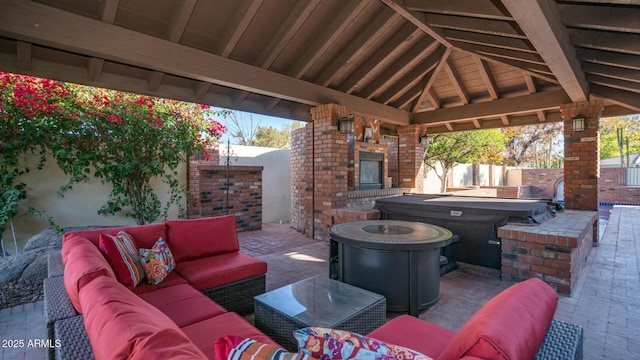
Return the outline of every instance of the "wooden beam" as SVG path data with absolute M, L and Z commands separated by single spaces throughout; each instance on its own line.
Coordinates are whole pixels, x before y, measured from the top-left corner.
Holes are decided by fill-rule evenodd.
M 591 49 L 577 48 L 577 54 L 579 59 L 584 62 L 613 66 L 634 70 L 640 70 L 640 56 L 628 54 L 610 52 L 606 51 Z
M 510 125 L 510 121 L 508 115 L 503 115 L 501 116 L 500 117 L 500 118 L 502 122 L 502 124 L 506 126 Z
M 31 70 L 32 54 L 32 48 L 31 43 L 21 41 L 17 41 L 16 60 L 16 64 L 18 68 L 25 70 Z
M 446 108 L 414 114 L 412 123 L 419 124 L 438 124 L 453 121 L 470 120 L 475 118 L 496 117 L 526 113 L 531 113 L 537 111 L 551 109 L 557 109 L 560 105 L 572 102 L 563 90 L 553 90 L 555 91 L 542 92 L 530 95 L 511 98 L 505 98 L 487 102 L 467 104 L 469 105 Z
M 545 122 L 546 120 L 545 112 L 543 111 L 537 111 L 536 114 L 538 118 L 539 122 Z
M 179 42 L 183 35 L 187 25 L 190 19 L 197 2 L 197 0 L 183 0 L 182 5 L 178 11 L 176 11 L 167 30 L 167 40 L 174 42 Z
M 494 100 L 498 99 L 500 96 L 494 79 L 492 75 L 488 65 L 481 59 L 477 57 L 475 57 L 477 68 L 486 87 L 491 99 Z
M 435 81 L 436 77 L 440 74 L 453 50 L 452 48 L 446 48 L 439 61 L 437 67 L 436 67 L 426 83 L 424 88 L 416 102 L 412 111 L 413 113 L 417 112 L 421 104 L 432 89 L 433 84 Z
M 443 29 L 444 36 L 451 41 L 455 41 L 487 46 L 529 53 L 538 53 L 527 40 L 518 38 L 499 36 L 488 34 L 464 31 L 447 29 Z
M 588 85 L 583 73 L 568 34 L 561 20 L 556 7 L 556 3 L 546 0 L 531 0 L 527 1 L 513 0 L 501 0 L 504 4 L 547 65 L 551 70 L 573 102 L 580 102 L 588 100 Z
M 239 2 L 236 10 L 232 18 L 228 22 L 226 26 L 226 31 L 222 34 L 221 39 L 217 48 L 216 53 L 224 57 L 228 57 L 236 46 L 242 35 L 246 30 L 261 6 L 262 6 L 263 0 L 244 0 Z
M 603 65 L 595 63 L 590 63 L 584 62 L 582 66 L 583 71 L 588 74 L 599 75 L 613 78 L 623 80 L 629 81 L 640 82 L 640 71 L 624 68 L 613 66 Z
M 471 101 L 468 93 L 463 82 L 452 63 L 450 58 L 444 62 L 443 68 L 447 74 L 462 104 L 467 104 Z
M 339 53 L 328 66 L 326 66 L 315 82 L 324 86 L 328 86 L 337 78 L 341 76 L 349 68 L 344 64 L 352 64 L 360 62 L 364 55 L 380 37 L 398 24 L 402 20 L 400 16 L 394 13 L 390 14 L 388 8 L 383 8 L 375 18 L 367 24 L 364 30 L 359 33 L 356 38 L 352 41 L 343 49 Z
M 597 30 L 620 32 L 640 33 L 640 21 L 637 9 L 619 6 L 610 6 L 562 4 L 558 4 L 558 9 L 565 25 L 572 28 L 585 28 Z
M 467 43 L 456 41 L 452 41 L 452 44 L 464 49 L 477 53 L 487 54 L 488 55 L 532 64 L 541 69 L 546 68 L 545 63 L 538 54 L 534 53 L 490 46 Z
M 88 62 L 88 66 L 87 70 L 89 81 L 95 82 L 99 82 L 103 71 L 105 60 L 93 57 L 91 58 L 90 58 Z
M 120 0 L 105 0 L 103 3 L 102 13 L 100 19 L 102 21 L 106 23 L 113 24 L 115 23 L 115 21 Z
M 495 5 L 494 1 L 486 0 L 474 0 L 472 7 L 469 2 L 465 0 L 405 0 L 405 4 L 408 9 L 413 11 L 438 13 L 462 16 L 511 21 L 511 16 Z
M 330 103 L 336 103 L 349 107 L 355 112 L 370 115 L 384 121 L 406 126 L 409 122 L 409 113 L 398 109 L 290 77 L 151 36 L 37 3 L 17 0 L 6 0 L 0 16 L 0 35 L 63 50 L 100 58 L 192 79 L 248 91 L 314 106 Z
M 428 91 L 427 92 L 426 97 L 432 105 L 436 109 L 441 107 L 441 101 L 440 99 L 433 88 L 434 87 L 429 87 Z
M 602 31 L 579 29 L 571 29 L 568 31 L 574 46 L 623 53 L 634 55 L 640 55 L 640 46 L 637 45 L 640 43 L 640 34 L 624 33 L 617 33 Z
M 536 93 L 537 91 L 536 85 L 534 80 L 532 76 L 528 74 L 523 74 L 527 88 L 530 94 Z
M 458 16 L 454 16 L 435 14 L 426 14 L 426 20 L 428 25 L 434 28 L 443 29 L 461 30 L 462 31 L 493 35 L 503 37 L 508 37 L 520 39 L 527 39 L 527 37 L 516 29 L 510 22 L 496 20 L 472 18 Z
M 303 53 L 303 55 L 296 64 L 293 65 L 292 69 L 288 74 L 295 78 L 302 78 L 315 62 L 322 56 L 324 56 L 328 48 L 332 46 L 339 37 L 353 21 L 364 9 L 369 4 L 371 0 L 361 0 L 359 1 L 351 1 L 343 2 L 344 6 L 335 16 L 332 22 L 325 27 L 325 31 L 313 37 L 315 39 Z
M 587 74 L 587 80 L 592 84 L 596 84 L 619 89 L 637 93 L 640 97 L 640 83 L 608 77 L 604 76 L 598 75 Z
M 420 83 L 428 74 L 436 68 L 441 57 L 445 50 L 440 44 L 434 41 L 438 48 L 433 54 L 415 66 L 413 68 L 410 72 L 404 74 L 404 76 L 397 81 L 383 93 L 378 97 L 378 101 L 387 104 L 393 102 L 412 88 Z
M 452 47 L 448 40 L 443 36 L 440 29 L 434 29 L 427 25 L 426 20 L 424 14 L 411 11 L 401 4 L 396 0 L 380 0 L 389 7 L 408 21 L 413 24 L 421 30 L 442 44 L 447 47 Z
M 196 98 L 200 101 L 202 101 L 205 97 L 212 85 L 210 83 L 204 82 L 199 82 L 195 89 L 194 90 L 194 94 Z
M 156 71 L 152 71 L 148 79 L 149 86 L 149 90 L 152 92 L 157 92 L 159 89 L 161 85 L 164 78 L 165 74 L 164 72 Z
M 284 48 L 299 30 L 310 15 L 320 2 L 320 0 L 302 0 L 295 2 L 295 6 L 291 9 L 285 21 L 281 24 L 276 32 L 269 42 L 262 51 L 256 62 L 259 66 L 266 69 L 270 67 Z

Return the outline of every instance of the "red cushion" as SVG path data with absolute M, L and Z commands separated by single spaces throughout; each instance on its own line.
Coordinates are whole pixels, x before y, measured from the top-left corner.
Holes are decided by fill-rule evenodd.
M 412 316 L 406 315 L 401 315 L 389 321 L 366 336 L 377 339 L 385 342 L 403 346 L 416 351 L 433 358 L 437 358 L 451 341 L 456 333 L 447 329 Z
M 115 274 L 97 247 L 88 240 L 76 236 L 73 241 L 66 244 L 65 247 L 67 259 L 64 271 L 64 280 L 65 288 L 73 306 L 77 312 L 82 313 L 79 297 L 79 291 L 91 281 L 100 276 L 107 276 L 115 279 Z
M 244 319 L 244 318 L 234 312 L 229 312 L 222 315 L 199 322 L 182 328 L 184 332 L 198 348 L 204 352 L 210 359 L 214 359 L 215 349 L 214 344 L 216 339 L 226 335 L 234 335 L 253 339 L 262 343 L 275 345 L 279 345 Z
M 189 285 L 185 284 L 180 284 L 174 286 L 168 287 L 145 293 L 139 295 L 142 299 L 159 309 L 180 327 L 192 324 L 228 312 L 224 308 L 207 297 Z
M 187 280 L 174 271 L 171 271 L 168 275 L 161 283 L 157 284 L 149 284 L 145 281 L 137 285 L 132 291 L 137 294 L 141 294 L 152 291 L 180 284 L 188 284 Z
M 158 358 L 156 359 L 183 358 L 202 359 L 206 357 L 166 315 L 134 294 L 112 278 L 100 277 L 85 286 L 80 293 L 80 299 L 84 312 L 84 324 L 92 346 L 93 353 L 97 359 L 136 358 L 145 359 Z
M 66 233 L 63 237 L 63 245 L 67 236 L 76 235 L 84 237 L 92 242 L 97 246 L 99 243 L 100 234 L 103 233 L 111 235 L 115 235 L 120 231 L 124 231 L 130 234 L 134 239 L 137 246 L 143 248 L 151 248 L 156 241 L 161 237 L 166 239 L 166 225 L 163 223 L 152 223 L 154 224 L 139 225 L 120 227 L 112 227 L 82 230 Z
M 267 263 L 263 261 L 239 252 L 206 257 L 190 261 L 180 262 L 177 265 L 176 271 L 198 290 L 205 290 L 266 273 L 267 269 Z
M 462 327 L 438 359 L 458 359 L 464 356 L 471 356 L 490 359 L 529 359 L 534 357 L 542 342 L 555 312 L 558 300 L 558 295 L 549 285 L 537 278 L 532 278 L 510 287 L 493 298 L 479 309 Z
M 234 215 L 222 216 L 188 220 L 180 220 L 166 221 L 167 229 L 167 236 L 166 240 L 174 255 L 176 262 L 185 261 L 211 255 L 221 254 L 239 251 Z

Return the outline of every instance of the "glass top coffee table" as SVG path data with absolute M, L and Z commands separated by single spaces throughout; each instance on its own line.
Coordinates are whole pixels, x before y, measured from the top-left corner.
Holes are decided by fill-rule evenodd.
M 255 313 L 255 325 L 268 336 L 291 351 L 297 351 L 297 344 L 292 332 L 297 329 L 312 326 L 341 329 L 365 335 L 385 323 L 386 319 L 386 301 L 383 296 L 357 287 L 321 276 L 316 276 L 291 284 L 255 297 L 254 301 Z

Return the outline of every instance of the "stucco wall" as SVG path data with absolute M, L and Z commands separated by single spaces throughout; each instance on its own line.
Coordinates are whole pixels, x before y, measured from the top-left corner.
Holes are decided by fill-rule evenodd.
M 30 165 L 31 171 L 19 180 L 27 184 L 28 198 L 20 203 L 18 215 L 13 219 L 17 241 L 21 250 L 31 236 L 49 227 L 49 223 L 29 213 L 27 208 L 32 207 L 54 218 L 55 222 L 62 227 L 96 225 L 135 225 L 135 220 L 119 216 L 112 216 L 98 215 L 97 211 L 106 201 L 111 188 L 109 185 L 104 185 L 97 181 L 86 183 L 74 184 L 73 189 L 65 193 L 63 198 L 58 197 L 56 193 L 59 188 L 67 182 L 68 176 L 61 171 L 53 159 L 49 159 L 42 170 L 36 170 L 38 158 L 29 156 L 25 160 Z M 169 198 L 169 188 L 158 179 L 152 183 L 158 196 L 163 203 Z M 12 236 L 9 225 L 7 223 L 3 237 L 5 246 L 10 253 L 15 253 Z M 186 163 L 179 166 L 177 178 L 182 186 L 186 186 Z M 178 218 L 178 207 L 174 205 L 168 215 L 169 220 Z M 186 209 L 186 200 L 183 198 L 182 207 Z

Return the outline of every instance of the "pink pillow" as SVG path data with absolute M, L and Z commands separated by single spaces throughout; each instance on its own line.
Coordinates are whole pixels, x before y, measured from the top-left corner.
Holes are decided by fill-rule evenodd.
M 144 279 L 144 271 L 141 265 L 137 249 L 133 239 L 128 233 L 121 231 L 116 235 L 101 234 L 99 241 L 99 248 L 111 266 L 116 276 L 117 280 L 131 290 Z
M 140 262 L 144 271 L 149 284 L 155 285 L 163 281 L 176 266 L 174 258 L 169 247 L 165 242 L 163 238 L 159 238 L 151 249 L 139 249 L 140 258 Z

